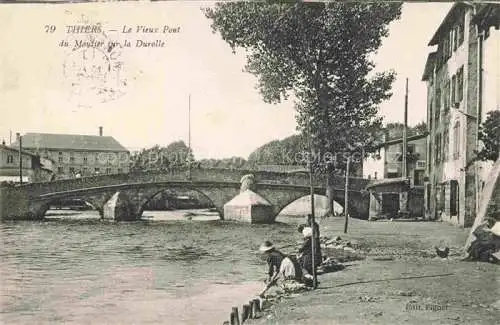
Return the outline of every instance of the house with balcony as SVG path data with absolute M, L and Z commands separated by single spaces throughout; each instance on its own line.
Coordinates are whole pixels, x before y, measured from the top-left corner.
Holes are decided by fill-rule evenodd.
M 367 188 L 370 192 L 370 219 L 387 218 L 391 218 L 401 216 L 424 217 L 424 183 L 427 152 L 427 133 L 407 137 L 406 166 L 406 175 L 403 174 L 403 138 L 399 138 L 383 141 L 376 147 L 376 152 L 365 158 L 363 162 L 363 177 L 369 179 L 376 180 Z M 384 136 L 385 139 L 391 139 L 387 132 Z
M 429 130 L 427 153 L 425 196 L 426 218 L 433 220 L 440 220 L 467 227 L 472 225 L 478 210 L 482 187 L 492 164 L 477 162 L 475 153 L 479 147 L 478 133 L 480 124 L 485 120 L 486 113 L 491 110 L 498 110 L 500 106 L 500 31 L 500 4 L 490 4 L 457 2 L 453 6 L 436 31 L 429 43 L 434 49 L 428 56 L 422 79 L 427 83 L 427 123 Z
M 103 136 L 102 127 L 99 127 L 99 135 L 52 134 L 46 133 L 27 133 L 22 136 L 22 149 L 35 155 L 39 156 L 42 161 L 53 170 L 56 179 L 72 178 L 78 176 L 88 176 L 102 174 L 129 173 L 130 152 L 111 136 Z M 19 148 L 19 133 L 17 139 L 11 146 L 13 148 Z

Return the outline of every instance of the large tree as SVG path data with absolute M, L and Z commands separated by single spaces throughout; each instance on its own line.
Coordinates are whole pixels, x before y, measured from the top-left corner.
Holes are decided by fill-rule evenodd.
M 488 112 L 486 120 L 480 125 L 479 139 L 482 143 L 482 147 L 477 155 L 477 159 L 485 161 L 490 160 L 494 162 L 499 158 L 500 144 L 500 110 L 496 110 Z
M 246 70 L 258 77 L 258 88 L 265 102 L 277 103 L 292 96 L 297 110 L 298 130 L 310 134 L 314 152 L 316 169 L 332 175 L 336 169 L 341 171 L 345 169 L 347 157 L 357 150 L 363 153 L 369 152 L 371 143 L 374 139 L 372 133 L 380 127 L 381 119 L 378 115 L 379 104 L 391 96 L 390 89 L 395 77 L 393 72 L 374 72 L 373 56 L 381 44 L 382 39 L 387 36 L 389 23 L 401 15 L 401 3 L 375 2 L 370 3 L 318 2 L 307 3 L 299 2 L 266 1 L 262 2 L 241 2 L 219 3 L 205 10 L 205 15 L 212 20 L 212 30 L 219 33 L 233 49 L 244 48 L 247 54 Z M 333 204 L 331 197 L 332 184 L 327 176 L 331 208 Z

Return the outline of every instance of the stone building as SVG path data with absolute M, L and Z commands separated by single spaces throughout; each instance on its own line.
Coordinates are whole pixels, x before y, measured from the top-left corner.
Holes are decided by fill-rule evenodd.
M 99 127 L 99 136 L 87 135 L 59 134 L 37 133 L 27 133 L 22 136 L 22 149 L 40 156 L 42 160 L 46 161 L 44 165 L 51 165 L 57 179 L 76 177 L 77 175 L 86 176 L 101 174 L 128 173 L 129 169 L 130 155 L 129 151 L 111 136 L 103 136 L 102 131 L 102 127 Z M 15 148 L 19 146 L 18 139 L 10 147 Z
M 466 227 L 471 226 L 477 212 L 483 183 L 492 164 L 475 162 L 475 152 L 479 146 L 478 135 L 479 125 L 483 122 L 488 111 L 500 109 L 500 31 L 500 4 L 473 4 L 457 2 L 452 7 L 428 44 L 437 48 L 429 54 L 422 78 L 427 84 L 427 124 L 429 128 L 428 147 L 428 161 L 426 169 L 427 181 L 425 185 L 425 206 L 427 218 L 438 219 Z
M 51 176 L 51 171 L 44 167 L 41 163 L 39 157 L 29 152 L 23 150 L 21 153 L 22 164 L 21 165 L 19 160 L 20 158 L 19 150 L 14 148 L 9 147 L 1 143 L 0 148 L 0 182 L 5 181 L 18 183 L 21 179 L 20 167 L 22 166 L 22 181 L 26 183 L 30 182 L 45 181 L 49 180 Z
M 423 206 L 424 199 L 423 190 L 427 152 L 427 134 L 421 134 L 407 137 L 407 162 L 406 175 L 403 175 L 403 168 L 402 164 L 403 142 L 402 138 L 385 141 L 378 145 L 378 150 L 363 161 L 363 177 L 377 180 L 368 186 L 370 193 L 370 211 L 369 218 L 373 220 L 381 217 L 388 218 L 406 215 L 414 217 L 423 217 L 424 213 Z

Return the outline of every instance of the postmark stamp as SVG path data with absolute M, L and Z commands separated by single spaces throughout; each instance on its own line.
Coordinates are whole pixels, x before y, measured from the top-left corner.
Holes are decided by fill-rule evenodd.
M 110 32 L 106 32 L 104 26 L 100 23 L 89 23 L 88 20 L 74 26 L 91 26 L 88 33 L 76 34 L 70 33 L 65 41 L 68 48 L 68 52 L 65 57 L 63 69 L 64 77 L 70 89 L 70 99 L 77 101 L 79 106 L 91 106 L 98 103 L 103 103 L 117 99 L 121 97 L 125 94 L 128 83 L 127 76 L 125 69 L 125 63 L 122 56 L 123 47 L 122 42 L 119 41 L 117 33 Z

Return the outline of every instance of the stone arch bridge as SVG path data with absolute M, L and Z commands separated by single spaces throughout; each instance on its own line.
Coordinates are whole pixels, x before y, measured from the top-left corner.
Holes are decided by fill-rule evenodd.
M 0 187 L 0 219 L 43 219 L 52 202 L 61 199 L 82 199 L 92 204 L 100 212 L 101 217 L 119 220 L 135 220 L 141 217 L 144 205 L 154 196 L 164 190 L 195 190 L 206 196 L 214 205 L 223 220 L 223 206 L 239 193 L 242 177 L 249 174 L 255 175 L 254 191 L 269 201 L 274 206 L 274 214 L 268 221 L 272 222 L 282 209 L 297 199 L 310 194 L 309 174 L 303 173 L 288 173 L 222 169 L 175 169 L 166 171 L 144 172 L 121 174 L 104 175 L 21 185 L 12 185 L 3 183 Z M 352 217 L 367 219 L 369 210 L 369 194 L 364 190 L 369 183 L 367 179 L 351 178 L 349 182 L 349 210 Z M 127 213 L 110 217 L 106 212 L 105 206 L 113 196 L 119 200 L 126 200 Z M 345 179 L 337 176 L 334 180 L 334 200 L 343 205 Z M 316 194 L 325 195 L 325 177 L 314 177 L 314 190 Z

